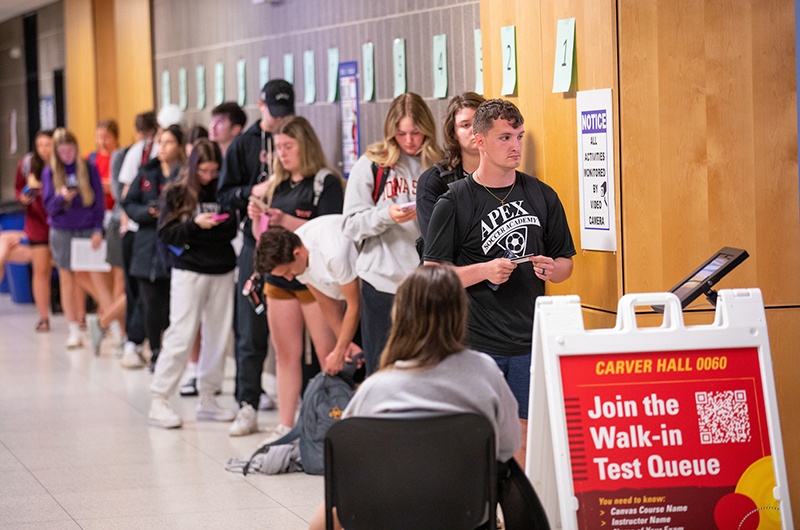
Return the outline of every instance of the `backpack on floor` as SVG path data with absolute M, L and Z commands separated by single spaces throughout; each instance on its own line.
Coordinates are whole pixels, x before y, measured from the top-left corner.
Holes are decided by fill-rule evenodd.
M 309 383 L 304 394 L 299 418 L 294 428 L 283 437 L 256 450 L 241 470 L 246 476 L 254 458 L 258 455 L 267 453 L 273 447 L 291 443 L 298 439 L 302 466 L 305 473 L 312 475 L 324 475 L 324 438 L 331 425 L 340 420 L 343 412 L 352 397 L 355 385 L 352 378 L 356 366 L 355 362 L 345 363 L 345 367 L 339 375 L 331 376 L 324 372 L 318 373 Z

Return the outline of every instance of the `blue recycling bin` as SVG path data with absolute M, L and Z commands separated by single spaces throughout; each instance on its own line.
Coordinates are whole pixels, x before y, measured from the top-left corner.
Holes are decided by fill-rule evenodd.
M 5 278 L 8 278 L 12 301 L 19 304 L 28 303 L 33 303 L 31 280 L 31 270 L 29 264 L 23 264 L 5 263 Z

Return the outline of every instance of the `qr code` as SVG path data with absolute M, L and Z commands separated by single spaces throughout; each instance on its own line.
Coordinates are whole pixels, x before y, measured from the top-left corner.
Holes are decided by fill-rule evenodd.
M 717 392 L 695 392 L 701 444 L 738 443 L 751 441 L 750 423 L 745 390 L 729 390 Z

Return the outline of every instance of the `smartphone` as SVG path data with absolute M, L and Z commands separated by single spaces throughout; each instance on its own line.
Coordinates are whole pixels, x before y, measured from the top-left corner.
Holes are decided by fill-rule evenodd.
M 26 195 L 30 197 L 34 197 L 38 196 L 39 192 L 40 191 L 36 188 L 32 188 L 27 185 L 22 189 L 22 194 Z
M 402 210 L 406 212 L 412 210 L 416 210 L 416 201 L 412 201 L 399 205 L 401 209 Z
M 229 214 L 217 214 L 219 215 L 215 215 L 212 219 L 214 221 L 223 221 L 229 218 Z

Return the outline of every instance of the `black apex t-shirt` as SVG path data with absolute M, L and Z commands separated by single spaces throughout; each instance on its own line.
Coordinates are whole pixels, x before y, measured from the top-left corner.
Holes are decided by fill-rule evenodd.
M 556 258 L 569 258 L 576 254 L 563 207 L 556 193 L 551 187 L 524 173 L 516 172 L 515 187 L 489 188 L 494 196 L 470 176 L 454 185 L 466 185 L 472 200 L 464 204 L 457 204 L 457 195 L 452 188 L 438 200 L 432 215 L 427 234 L 424 260 L 440 263 L 452 263 L 456 266 L 465 266 L 507 256 L 506 251 L 511 251 L 515 256 L 540 255 Z M 468 343 L 471 348 L 491 354 L 509 356 L 525 355 L 531 353 L 533 316 L 536 297 L 544 294 L 544 282 L 535 275 L 531 261 L 517 266 L 507 281 L 493 291 L 485 280 L 467 288 L 469 299 Z M 459 226 L 470 226 L 465 234 L 459 233 Z M 498 198 L 503 198 L 509 193 L 502 206 Z

